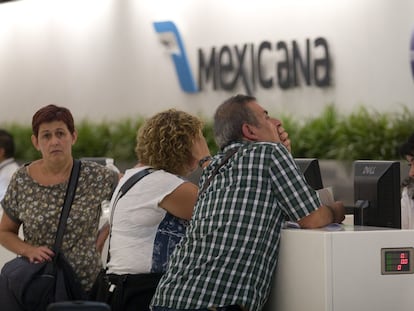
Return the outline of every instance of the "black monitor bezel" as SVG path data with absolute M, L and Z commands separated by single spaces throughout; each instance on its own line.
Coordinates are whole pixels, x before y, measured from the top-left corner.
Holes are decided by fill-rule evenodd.
M 354 225 L 395 228 L 401 229 L 401 192 L 400 169 L 400 161 L 370 160 L 358 160 L 354 162 L 354 199 L 355 203 L 354 212 Z M 379 170 L 379 175 L 376 175 L 375 170 Z
M 295 158 L 294 160 L 296 164 L 304 176 L 309 185 L 315 190 L 318 190 L 323 188 L 323 183 L 322 176 L 319 164 L 319 160 L 316 158 Z

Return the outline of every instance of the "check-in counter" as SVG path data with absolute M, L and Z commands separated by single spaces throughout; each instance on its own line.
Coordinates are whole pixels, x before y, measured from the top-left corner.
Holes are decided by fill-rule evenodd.
M 278 266 L 273 282 L 269 301 L 266 307 L 266 311 L 296 311 L 300 310 L 315 311 L 360 311 L 364 310 L 387 311 L 391 310 L 406 311 L 414 310 L 414 230 L 405 230 L 347 225 L 337 225 L 319 229 L 312 230 L 292 229 L 283 229 L 282 233 Z

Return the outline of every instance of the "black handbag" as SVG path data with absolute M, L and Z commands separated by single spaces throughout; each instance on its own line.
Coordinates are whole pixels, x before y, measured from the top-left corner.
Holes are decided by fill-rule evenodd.
M 48 306 L 47 311 L 111 311 L 111 309 L 109 305 L 105 303 L 90 301 L 69 301 L 65 302 L 57 302 L 53 303 Z
M 86 295 L 81 286 L 73 269 L 60 249 L 62 242 L 67 220 L 76 190 L 80 167 L 80 160 L 74 160 L 74 162 L 66 194 L 53 249 L 55 254 L 52 261 L 40 263 L 30 263 L 26 257 L 18 257 L 6 263 L 1 270 L 1 275 L 7 282 L 7 288 L 11 291 L 23 310 L 32 311 L 45 310 L 50 303 L 58 301 L 77 300 L 86 299 Z
M 93 300 L 105 303 L 111 306 L 111 311 L 149 310 L 147 309 L 155 292 L 157 286 L 163 274 L 159 273 L 133 274 L 125 274 L 121 275 L 111 274 L 106 274 L 106 270 L 102 270 L 98 276 L 94 286 L 94 295 Z

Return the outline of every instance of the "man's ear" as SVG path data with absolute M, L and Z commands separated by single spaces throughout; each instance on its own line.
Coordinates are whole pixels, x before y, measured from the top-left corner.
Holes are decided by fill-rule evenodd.
M 248 140 L 255 141 L 257 140 L 257 137 L 255 132 L 255 128 L 252 126 L 246 123 L 245 122 L 242 126 L 242 133 L 244 137 Z

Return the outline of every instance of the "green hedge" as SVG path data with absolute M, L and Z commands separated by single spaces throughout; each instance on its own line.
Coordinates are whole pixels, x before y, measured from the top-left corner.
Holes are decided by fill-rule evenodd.
M 292 141 L 292 152 L 295 157 L 315 157 L 321 159 L 352 160 L 390 160 L 399 159 L 398 148 L 414 131 L 414 112 L 404 106 L 399 112 L 391 113 L 381 113 L 374 111 L 370 111 L 362 107 L 357 111 L 345 116 L 339 115 L 333 106 L 328 106 L 319 117 L 307 120 L 300 125 L 298 121 L 288 118 L 285 126 L 288 131 Z
M 328 106 L 318 117 L 301 120 L 291 116 L 280 116 L 292 141 L 292 152 L 295 157 L 315 157 L 321 159 L 351 160 L 364 159 L 390 160 L 399 158 L 397 151 L 398 147 L 414 130 L 414 112 L 405 107 L 394 113 L 381 113 L 362 108 L 355 112 L 348 115 L 340 115 L 333 106 Z M 86 157 L 105 156 L 114 158 L 118 162 L 126 162 L 130 163 L 136 161 L 134 149 L 136 141 L 136 131 L 143 122 L 143 117 L 136 120 L 125 119 L 114 122 L 106 122 L 96 123 L 85 120 L 76 125 L 79 135 L 78 141 L 74 146 L 73 153 L 75 157 Z M 31 127 L 15 124 L 2 125 L 14 135 L 16 144 L 16 158 L 21 161 L 28 161 L 36 159 L 40 156 L 31 143 Z M 205 120 L 204 134 L 213 155 L 218 149 L 214 141 L 211 120 Z

